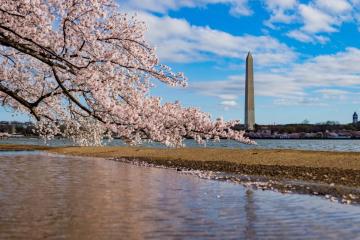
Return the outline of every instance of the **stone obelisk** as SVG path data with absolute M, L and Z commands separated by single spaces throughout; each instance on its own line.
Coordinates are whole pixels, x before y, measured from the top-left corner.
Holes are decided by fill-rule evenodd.
M 253 59 L 251 53 L 249 52 L 246 59 L 246 72 L 245 93 L 245 126 L 247 130 L 254 130 L 255 119 L 254 106 L 254 85 L 253 64 Z

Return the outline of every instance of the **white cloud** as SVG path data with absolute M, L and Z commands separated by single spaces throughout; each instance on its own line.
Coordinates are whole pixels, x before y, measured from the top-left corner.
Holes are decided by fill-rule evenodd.
M 326 10 L 337 14 L 346 12 L 350 11 L 352 7 L 348 1 L 344 0 L 316 0 L 316 5 Z
M 277 8 L 288 9 L 292 8 L 297 4 L 297 0 L 267 0 L 266 2 L 267 6 L 273 9 L 273 8 Z
M 294 98 L 279 98 L 275 99 L 273 103 L 276 105 L 287 106 L 300 106 L 298 105 L 307 106 L 327 106 L 329 105 L 321 101 L 321 99 L 317 97 L 298 97 Z
M 223 102 L 222 100 L 220 104 L 228 107 L 233 107 L 238 105 L 236 101 L 232 100 L 224 100 Z
M 302 42 L 313 42 L 313 38 L 309 35 L 301 31 L 297 30 L 295 30 L 288 32 L 287 35 L 288 36 Z
M 271 28 L 275 28 L 274 23 L 282 23 L 289 24 L 296 20 L 296 17 L 293 11 L 294 9 L 297 5 L 297 0 L 267 0 L 265 3 L 266 7 L 270 13 L 271 14 L 269 19 L 268 20 L 264 22 L 264 24 Z
M 360 49 L 356 48 L 347 48 L 345 51 L 330 55 L 321 55 L 309 60 L 302 64 L 297 64 L 292 70 L 292 75 L 303 82 L 303 84 L 315 86 L 360 86 L 360 69 L 358 63 L 360 60 Z
M 266 71 L 255 71 L 255 96 L 261 96 L 272 97 L 275 99 L 274 103 L 284 105 L 317 105 L 325 105 L 327 100 L 333 99 L 337 96 L 338 99 L 344 99 L 348 96 L 355 97 L 353 93 L 344 90 L 336 89 L 340 87 L 351 87 L 353 88 L 360 87 L 360 68 L 357 66 L 360 61 L 360 49 L 354 48 L 348 48 L 346 51 L 331 55 L 321 55 L 308 60 L 302 63 L 296 64 L 290 67 L 284 67 L 269 69 Z M 237 96 L 237 98 L 241 97 L 244 91 L 244 75 L 239 75 L 235 76 L 231 76 L 226 80 L 192 84 L 189 88 L 203 94 L 213 96 L 217 96 L 222 99 L 220 96 L 225 95 Z M 307 91 L 314 88 L 321 88 L 314 92 Z
M 340 26 L 345 22 L 354 21 L 358 23 L 360 32 L 360 0 L 311 0 L 306 3 L 298 0 L 264 0 L 264 5 L 270 15 L 268 20 L 264 21 L 264 25 L 272 29 L 277 29 L 281 27 L 276 24 L 292 24 L 295 28 L 286 35 L 291 38 L 304 42 L 319 43 L 323 44 L 329 42 L 329 37 L 325 35 L 338 31 Z M 184 8 L 202 8 L 214 4 L 221 4 L 228 5 L 230 9 L 229 13 L 234 16 L 251 16 L 253 12 L 249 5 L 250 0 L 157 0 L 120 0 L 120 6 L 127 11 L 132 11 L 154 13 L 159 13 L 165 15 L 171 10 L 175 11 Z M 181 54 L 179 58 L 185 57 Z
M 312 37 L 317 41 L 322 44 L 324 44 L 330 41 L 330 38 L 325 36 L 320 35 L 316 35 Z
M 127 9 L 139 11 L 143 11 L 159 13 L 166 14 L 170 10 L 177 10 L 186 7 L 191 8 L 200 7 L 204 7 L 211 4 L 224 4 L 229 5 L 230 9 L 230 14 L 237 16 L 248 16 L 252 14 L 252 12 L 248 5 L 248 0 L 160 0 L 162 1 L 156 0 L 122 0 L 119 5 Z
M 172 18 L 167 16 L 163 17 L 159 17 L 152 15 L 143 13 L 138 16 L 143 19 L 147 24 L 149 29 L 146 36 L 149 41 L 157 48 L 157 53 L 161 61 L 174 62 L 184 62 L 211 61 L 219 57 L 228 58 L 238 58 L 243 60 L 249 50 L 252 51 L 257 59 L 258 66 L 264 66 L 275 65 L 285 63 L 292 61 L 296 58 L 296 54 L 288 47 L 284 44 L 280 43 L 278 40 L 268 36 L 255 36 L 249 35 L 235 36 L 228 33 L 207 27 L 190 25 L 186 20 Z
M 360 23 L 360 0 L 353 0 L 350 2 L 347 0 L 311 0 L 306 3 L 300 3 L 300 1 L 292 0 L 266 0 L 266 8 L 270 14 L 270 18 L 264 22 L 265 25 L 273 29 L 277 29 L 276 23 L 289 24 L 293 24 L 294 29 L 287 33 L 286 35 L 299 41 L 304 42 L 319 43 L 323 44 L 329 41 L 328 35 L 339 30 L 340 26 L 345 22 L 350 22 L 356 20 Z
M 317 90 L 316 92 L 326 95 L 340 95 L 349 94 L 349 92 L 344 90 L 334 89 L 319 89 L 321 90 Z
M 189 87 L 190 90 L 194 90 L 204 95 L 210 96 L 214 96 L 226 101 L 235 100 L 244 92 L 244 80 L 242 81 L 240 80 L 241 76 L 231 76 L 228 80 L 222 81 L 201 82 L 197 82 L 191 81 Z
M 298 30 L 295 30 L 288 32 L 286 35 L 291 38 L 293 38 L 301 42 L 309 42 L 314 43 L 318 42 L 322 44 L 323 44 L 327 43 L 330 39 L 327 37 L 320 35 L 314 35 Z
M 322 97 L 325 99 L 345 100 L 349 98 L 347 97 L 353 94 L 352 93 L 348 91 L 337 89 L 321 89 L 316 91 L 316 92 L 322 94 Z
M 322 35 L 318 35 L 324 33 L 328 34 L 339 31 L 339 26 L 341 26 L 344 22 L 352 20 L 351 13 L 352 9 L 350 4 L 345 0 L 316 0 L 307 4 L 299 4 L 298 9 L 298 15 L 299 21 L 301 21 L 303 25 L 300 29 L 294 30 L 288 33 L 287 36 L 298 40 L 304 42 L 318 42 L 323 44 L 329 41 L 329 37 Z
M 337 20 L 331 16 L 312 6 L 308 5 L 300 4 L 299 7 L 300 14 L 303 20 L 304 26 L 301 28 L 306 32 L 312 33 L 325 32 L 334 32 L 337 30 L 333 26 L 336 22 L 333 21 Z
M 360 33 L 360 0 L 351 0 L 350 3 L 351 1 L 353 12 L 353 17 L 358 26 L 358 30 Z
M 248 7 L 247 2 L 247 0 L 239 0 L 235 1 L 230 1 L 231 6 L 230 13 L 231 15 L 236 16 L 249 16 L 253 14 L 252 10 Z
M 225 99 L 223 100 L 229 101 L 237 99 L 237 95 L 233 94 L 220 94 L 216 96 L 220 98 L 221 99 Z

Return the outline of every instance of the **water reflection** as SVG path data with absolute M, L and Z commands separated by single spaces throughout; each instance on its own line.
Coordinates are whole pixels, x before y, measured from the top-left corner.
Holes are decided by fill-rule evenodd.
M 0 156 L 0 239 L 170 239 L 198 238 L 203 239 L 301 239 L 305 237 L 315 239 L 354 239 L 360 235 L 360 208 L 356 206 L 348 206 L 329 202 L 316 197 L 296 195 L 284 195 L 274 192 L 251 191 L 235 184 L 205 180 L 192 176 L 183 175 L 171 170 L 138 167 L 112 161 L 63 157 L 42 154 L 40 155 L 22 155 Z
M 246 189 L 246 196 L 245 198 L 246 202 L 245 206 L 246 222 L 244 235 L 246 238 L 247 239 L 255 239 L 256 234 L 254 226 L 256 219 L 255 209 L 255 205 L 253 197 L 253 193 L 254 194 L 252 190 L 248 189 L 247 191 Z

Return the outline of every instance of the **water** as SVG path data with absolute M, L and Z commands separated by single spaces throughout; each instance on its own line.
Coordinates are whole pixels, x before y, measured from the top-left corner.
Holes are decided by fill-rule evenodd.
M 64 157 L 42 153 L 29 155 L 15 154 L 10 155 L 4 154 L 0 155 L 0 239 L 195 239 L 329 239 L 360 239 L 360 206 L 344 205 L 312 196 L 292 194 L 284 195 L 276 192 L 248 190 L 240 185 L 224 182 L 200 179 L 194 176 L 182 174 L 172 170 L 140 167 L 108 160 Z
M 306 150 L 329 151 L 337 151 L 360 152 L 360 140 L 350 139 L 344 139 L 308 140 L 296 139 L 292 140 L 286 139 L 261 139 L 256 141 L 258 145 L 247 145 L 239 143 L 235 141 L 229 140 L 222 140 L 219 142 L 213 142 L 211 141 L 207 143 L 207 147 L 218 148 L 228 148 L 249 149 L 253 148 L 268 149 L 293 149 Z M 41 139 L 35 138 L 10 138 L 6 139 L 0 139 L 0 144 L 21 144 L 44 145 L 45 143 Z M 55 139 L 48 142 L 47 145 L 54 146 L 67 146 L 72 144 L 71 142 L 65 139 Z M 120 140 L 116 139 L 111 142 L 104 141 L 104 144 L 111 146 L 123 146 L 127 145 Z M 191 140 L 185 140 L 186 147 L 205 147 L 202 145 L 198 145 L 195 141 Z M 157 147 L 161 148 L 165 146 L 157 143 L 147 143 L 142 146 L 151 147 Z

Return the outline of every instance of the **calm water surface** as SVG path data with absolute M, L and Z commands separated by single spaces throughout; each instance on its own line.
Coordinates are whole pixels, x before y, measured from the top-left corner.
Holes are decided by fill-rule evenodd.
M 251 148 L 270 149 L 296 149 L 307 150 L 330 151 L 341 151 L 360 152 L 360 140 L 343 139 L 339 140 L 334 139 L 332 140 L 329 139 L 325 140 L 306 140 L 272 139 L 267 139 L 263 140 L 256 140 L 257 145 L 247 145 L 239 143 L 235 141 L 229 140 L 222 140 L 219 142 L 208 142 L 206 147 L 220 148 L 232 148 L 247 149 Z M 29 144 L 44 145 L 44 141 L 40 139 L 36 138 L 10 138 L 8 139 L 0 139 L 0 145 L 5 143 L 9 144 Z M 56 140 L 49 141 L 46 145 L 57 146 L 62 146 L 71 145 L 72 143 L 67 140 L 63 139 L 54 139 Z M 112 146 L 119 146 L 126 145 L 120 140 L 116 139 L 109 143 L 105 141 L 104 144 Z M 191 140 L 185 140 L 186 147 L 203 147 L 203 145 L 198 145 L 195 141 Z M 165 147 L 157 143 L 148 143 L 143 146 L 152 147 Z
M 253 191 L 236 184 L 202 179 L 165 169 L 139 167 L 109 160 L 63 157 L 41 153 L 33 154 L 14 154 L 2 153 L 0 157 L 0 239 L 174 239 L 312 239 L 360 239 L 360 207 L 335 203 L 317 197 L 293 194 L 285 195 L 270 191 Z

